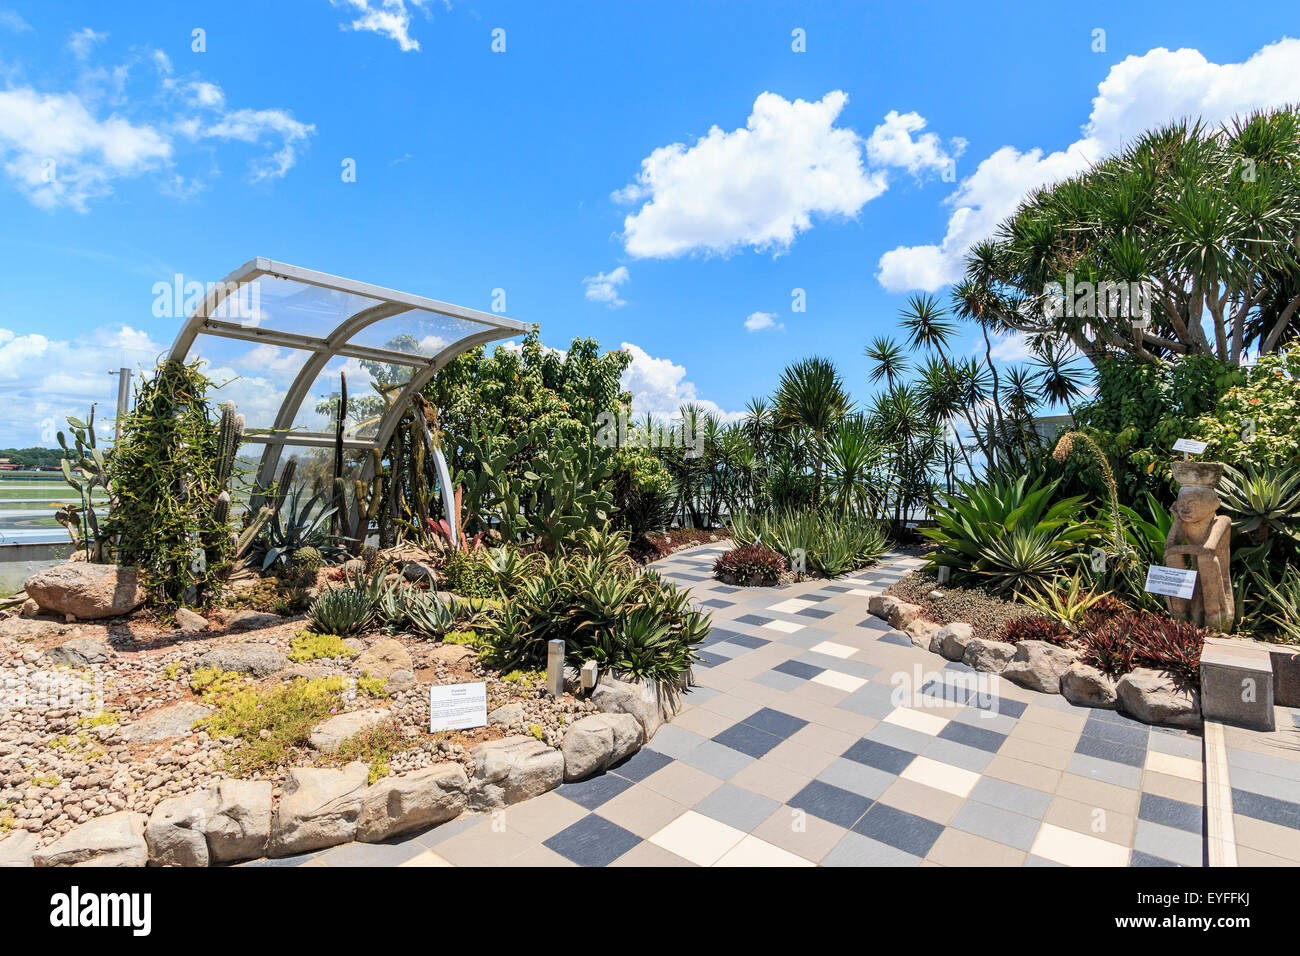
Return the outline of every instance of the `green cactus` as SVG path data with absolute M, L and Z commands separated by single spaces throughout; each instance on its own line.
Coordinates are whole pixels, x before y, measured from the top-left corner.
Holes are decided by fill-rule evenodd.
M 67 419 L 74 443 L 71 448 L 63 431 L 57 432 L 57 440 L 64 453 L 61 468 L 64 480 L 78 492 L 81 502 L 80 506 L 68 506 L 56 512 L 55 518 L 67 529 L 77 545 L 85 548 L 88 560 L 95 560 L 100 556 L 102 541 L 93 501 L 94 488 L 110 489 L 105 452 L 97 447 L 95 431 L 95 405 L 91 405 L 88 421 L 84 422 L 71 417 Z

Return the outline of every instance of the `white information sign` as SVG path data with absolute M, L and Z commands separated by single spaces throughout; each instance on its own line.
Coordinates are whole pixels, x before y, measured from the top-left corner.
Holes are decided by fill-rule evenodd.
M 485 682 L 435 685 L 430 688 L 430 732 L 476 728 L 487 724 L 487 699 Z
M 1192 598 L 1197 574 L 1197 570 L 1173 568 L 1165 566 L 1151 565 L 1149 569 L 1145 586 L 1145 592 L 1185 599 Z
M 1188 439 L 1183 438 L 1176 441 L 1173 445 L 1173 450 L 1193 454 L 1203 454 L 1206 450 L 1208 446 L 1208 442 Z

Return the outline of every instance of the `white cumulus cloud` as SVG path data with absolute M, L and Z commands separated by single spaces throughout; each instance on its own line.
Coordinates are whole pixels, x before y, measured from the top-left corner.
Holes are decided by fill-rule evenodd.
M 87 58 L 97 44 L 105 39 L 109 34 L 98 32 L 89 27 L 85 27 L 71 35 L 68 42 L 68 47 L 78 59 L 83 60 Z
M 744 320 L 744 326 L 749 333 L 767 329 L 781 330 L 784 324 L 774 322 L 778 314 L 769 312 L 755 311 Z
M 1112 67 L 1100 84 L 1081 137 L 1060 151 L 1049 152 L 1037 147 L 1023 151 L 1011 145 L 1003 146 L 984 159 L 944 202 L 952 208 L 945 235 L 939 243 L 896 247 L 879 258 L 877 278 L 891 292 L 919 289 L 931 291 L 961 278 L 964 252 L 974 243 L 990 236 L 1000 221 L 1012 213 L 1020 200 L 1031 190 L 1073 176 L 1118 150 L 1144 130 L 1183 118 L 1198 118 L 1215 125 L 1240 114 L 1300 101 L 1300 39 L 1285 38 L 1262 48 L 1242 63 L 1212 64 L 1196 49 L 1153 49 L 1141 56 L 1130 56 Z
M 620 296 L 619 287 L 629 281 L 630 273 L 626 266 L 620 266 L 607 273 L 603 272 L 584 278 L 585 296 L 588 300 L 605 304 L 611 308 L 617 308 L 627 304 Z
M 621 347 L 630 352 L 633 359 L 620 378 L 621 388 L 632 393 L 633 416 L 640 418 L 648 414 L 653 416 L 662 423 L 678 417 L 680 407 L 686 403 L 693 403 L 718 416 L 725 424 L 744 418 L 744 412 L 727 412 L 715 403 L 699 397 L 695 384 L 687 379 L 685 367 L 674 363 L 669 359 L 653 357 L 634 344 L 623 342 Z
M 861 138 L 852 130 L 834 126 L 848 96 L 836 89 L 814 103 L 798 99 L 791 102 L 769 91 L 759 95 L 745 127 L 727 132 L 715 126 L 692 146 L 676 143 L 655 149 L 642 163 L 636 182 L 614 193 L 615 201 L 644 204 L 625 218 L 623 238 L 627 252 L 634 257 L 670 258 L 693 252 L 727 254 L 747 246 L 780 252 L 811 227 L 814 217 L 851 217 L 887 188 L 886 173 L 865 168 Z
M 867 156 L 876 166 L 894 166 L 903 168 L 913 175 L 919 177 L 927 173 L 940 174 L 951 168 L 955 159 L 961 155 L 968 142 L 958 136 L 947 147 L 935 132 L 922 132 L 928 122 L 916 112 L 902 114 L 892 109 L 886 116 L 884 122 L 876 127 L 867 141 Z
M 349 22 L 341 25 L 342 29 L 360 32 L 370 32 L 395 40 L 402 52 L 414 52 L 420 49 L 419 43 L 411 34 L 411 12 L 407 6 L 424 11 L 428 0 L 331 0 L 332 5 L 350 11 L 354 18 Z

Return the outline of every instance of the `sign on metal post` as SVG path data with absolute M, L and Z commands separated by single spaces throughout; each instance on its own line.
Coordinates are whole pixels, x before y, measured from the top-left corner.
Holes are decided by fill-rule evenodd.
M 1145 588 L 1148 593 L 1158 594 L 1183 599 L 1190 599 L 1193 595 L 1197 572 L 1193 569 L 1183 569 L 1157 565 L 1153 565 L 1149 567 Z

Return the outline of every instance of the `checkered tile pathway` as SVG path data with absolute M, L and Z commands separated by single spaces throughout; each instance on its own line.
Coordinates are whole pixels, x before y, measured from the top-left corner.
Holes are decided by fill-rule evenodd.
M 774 590 L 724 586 L 709 575 L 721 545 L 693 549 L 658 563 L 659 572 L 692 588 L 696 600 L 713 612 L 713 627 L 684 710 L 640 752 L 602 776 L 570 785 L 493 815 L 467 816 L 407 840 L 379 846 L 354 844 L 276 864 L 335 865 L 787 865 L 1026 865 L 1201 866 L 1205 860 L 1201 738 L 1186 732 L 1149 727 L 1112 712 L 1074 708 L 1059 696 L 1038 694 L 924 652 L 866 611 L 868 598 L 922 563 L 898 552 L 869 569 L 833 582 L 813 581 Z M 1283 710 L 1288 724 L 1267 747 L 1243 730 L 1228 739 L 1242 864 L 1300 860 L 1300 765 L 1294 752 L 1300 716 Z

